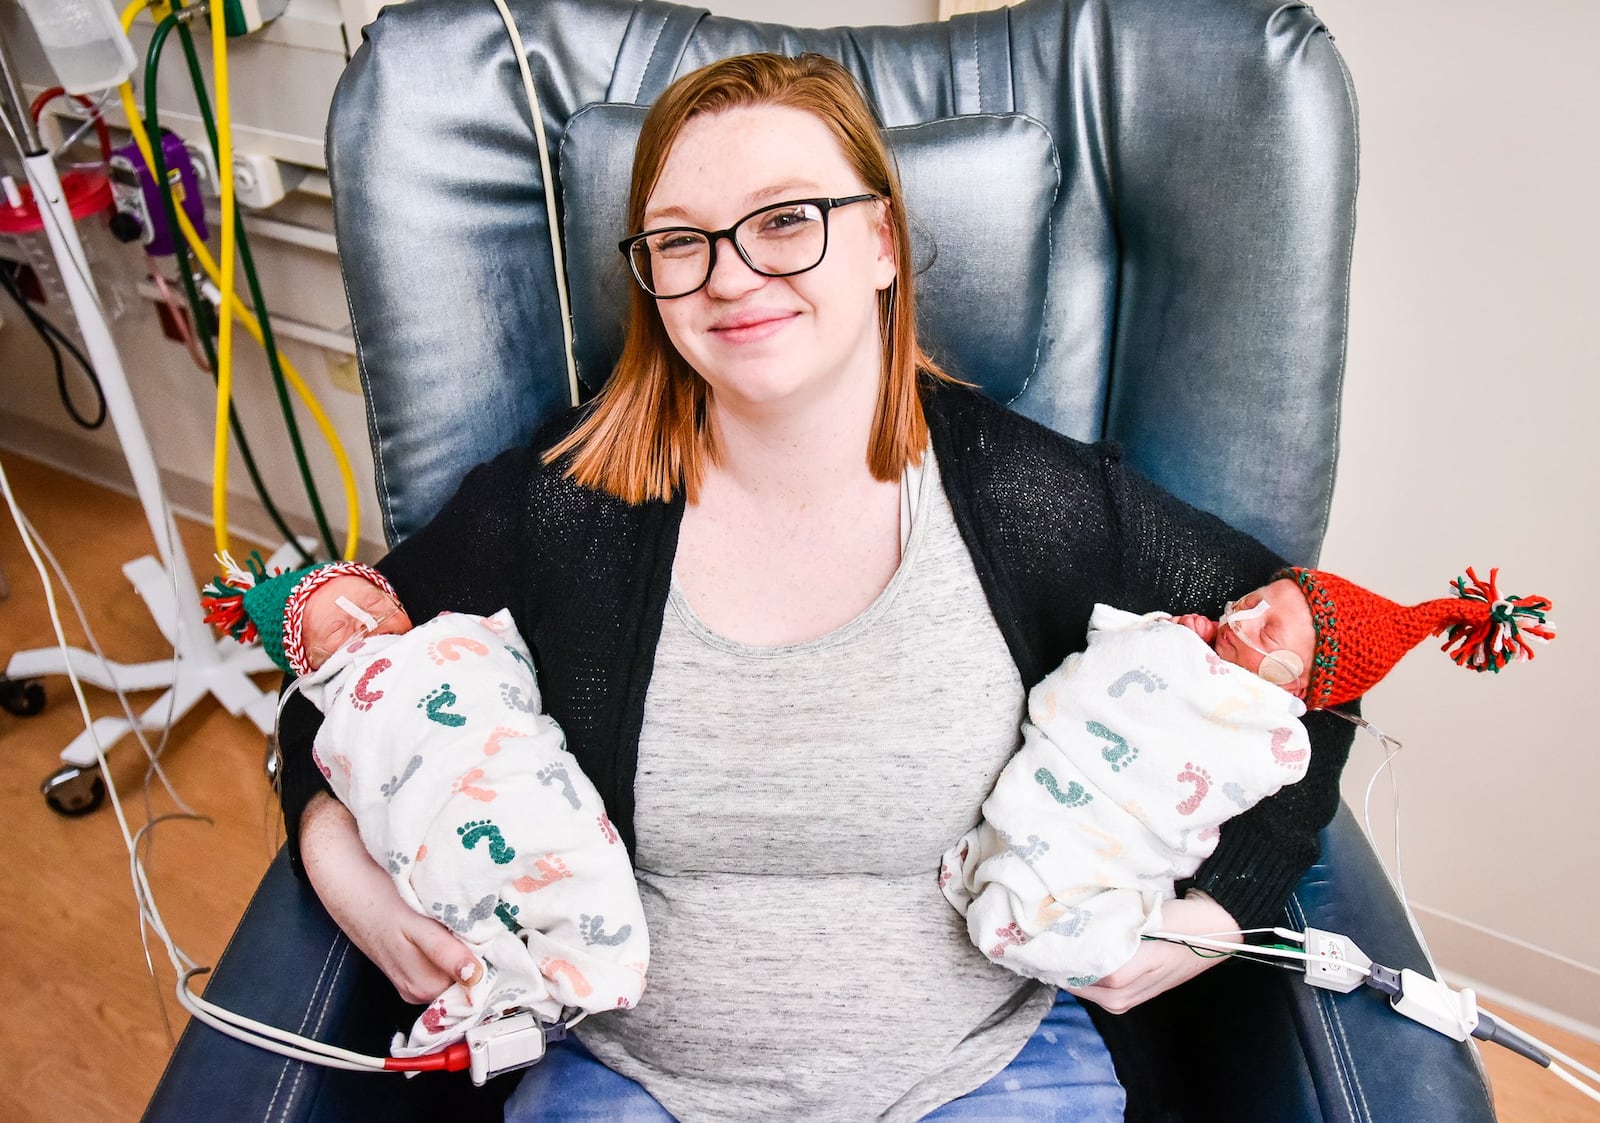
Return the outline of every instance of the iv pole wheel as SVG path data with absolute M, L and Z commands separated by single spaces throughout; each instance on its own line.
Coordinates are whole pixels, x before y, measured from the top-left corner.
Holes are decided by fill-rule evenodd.
M 41 786 L 41 791 L 51 809 L 64 816 L 73 817 L 87 815 L 100 807 L 106 797 L 106 786 L 97 766 L 81 767 L 67 764 L 47 777 Z
M 38 680 L 28 679 L 17 680 L 0 676 L 0 708 L 15 716 L 24 717 L 33 716 L 41 712 L 45 705 L 46 698 L 43 686 Z

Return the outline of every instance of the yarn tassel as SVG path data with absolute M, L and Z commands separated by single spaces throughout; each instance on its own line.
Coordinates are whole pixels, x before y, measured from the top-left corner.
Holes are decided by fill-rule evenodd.
M 244 607 L 244 595 L 267 578 L 265 564 L 258 551 L 253 551 L 243 568 L 227 552 L 215 556 L 224 569 L 224 575 L 214 577 L 201 590 L 201 604 L 205 610 L 204 621 L 219 632 L 229 635 L 241 644 L 254 643 L 259 635 L 257 629 Z
M 1477 621 L 1453 623 L 1448 630 L 1443 648 L 1457 664 L 1478 671 L 1498 672 L 1521 656 L 1532 661 L 1535 652 L 1529 642 L 1547 642 L 1555 637 L 1555 625 L 1547 618 L 1552 606 L 1548 598 L 1536 595 L 1501 597 L 1497 589 L 1498 569 L 1492 569 L 1486 582 L 1469 566 L 1464 577 L 1458 577 L 1453 584 L 1459 598 L 1488 605 L 1487 609 Z

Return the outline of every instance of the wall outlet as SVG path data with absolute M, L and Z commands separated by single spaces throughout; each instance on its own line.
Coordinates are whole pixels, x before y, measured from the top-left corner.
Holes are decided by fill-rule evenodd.
M 246 35 L 258 30 L 267 23 L 281 15 L 287 6 L 288 0 L 222 0 L 224 5 L 226 33 L 230 36 Z
M 330 383 L 337 389 L 358 395 L 363 393 L 360 381 L 358 364 L 355 355 L 344 355 L 326 354 L 326 367 Z

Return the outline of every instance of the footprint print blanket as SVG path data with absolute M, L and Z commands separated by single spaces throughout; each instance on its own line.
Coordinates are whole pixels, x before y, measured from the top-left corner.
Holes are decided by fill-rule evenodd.
M 470 988 L 456 983 L 422 1013 L 405 1042 L 396 1037 L 396 1055 L 415 1056 L 461 1039 L 470 1027 L 522 1006 L 553 1022 L 567 1006 L 591 1012 L 635 1005 L 643 992 L 649 951 L 645 922 L 628 856 L 591 783 L 580 771 L 555 720 L 544 714 L 529 651 L 504 609 L 490 618 L 446 613 L 402 635 L 357 638 L 302 681 L 301 690 L 326 715 L 313 752 L 336 795 L 352 812 L 368 852 L 389 871 L 406 902 L 454 931 L 487 968 Z
M 1174 897 L 1174 881 L 1190 876 L 1215 849 L 1223 822 L 1305 774 L 1310 753 L 1300 699 L 1215 655 L 1199 637 L 1161 612 L 1140 616 L 1098 604 L 1092 613 L 1086 650 L 1071 656 L 1031 690 L 1021 748 L 1006 765 L 982 809 L 983 820 L 944 855 L 939 880 L 947 900 L 966 917 L 970 939 L 993 962 L 1061 987 L 1087 986 L 1127 962 L 1136 953 L 1141 934 L 1160 929 L 1160 903 Z

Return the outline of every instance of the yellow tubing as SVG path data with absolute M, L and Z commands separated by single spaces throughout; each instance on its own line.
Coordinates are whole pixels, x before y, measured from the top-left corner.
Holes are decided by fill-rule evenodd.
M 353 560 L 359 539 L 359 503 L 353 473 L 344 446 L 321 404 L 287 358 L 280 354 L 279 359 L 285 378 L 303 402 L 327 442 L 338 467 L 345 494 L 349 524 L 343 557 Z M 218 365 L 217 461 L 224 467 L 215 477 L 213 492 L 213 514 L 219 553 L 227 549 L 226 524 L 226 439 L 231 376 L 225 380 L 224 369 L 231 361 L 231 348 L 226 360 L 219 346 Z M 226 305 L 256 343 L 265 348 L 264 337 L 257 319 L 229 285 L 222 286 L 223 275 L 181 207 L 176 214 L 185 240 L 212 282 L 225 292 Z M 136 103 L 131 78 L 118 88 L 128 125 L 147 168 L 155 168 L 150 142 Z M 122 12 L 121 23 L 127 31 L 143 9 L 151 6 L 149 0 L 133 0 Z M 233 181 L 219 160 L 219 176 L 231 198 Z M 233 224 L 224 220 L 225 246 Z M 227 132 L 219 127 L 219 148 Z
M 227 62 L 226 5 L 220 2 L 210 4 L 212 45 L 213 79 L 216 88 L 215 119 L 217 138 L 216 156 L 220 194 L 220 273 L 221 307 L 232 309 L 236 296 L 236 253 L 237 221 L 234 177 L 232 173 L 231 110 Z M 231 397 L 233 317 L 223 314 L 218 325 L 216 420 L 214 447 L 213 520 L 218 554 L 227 552 L 227 477 L 228 425 Z

